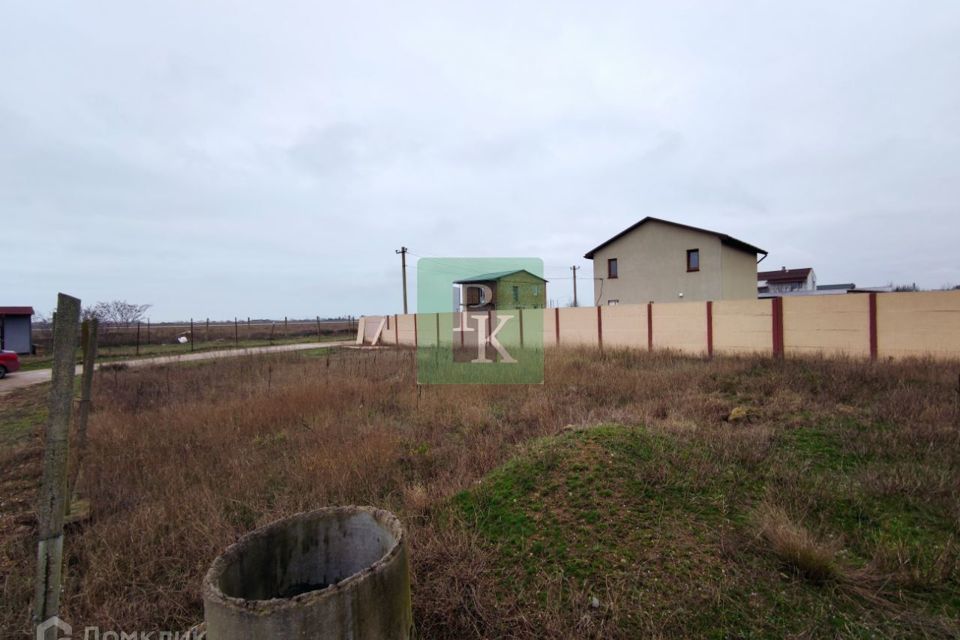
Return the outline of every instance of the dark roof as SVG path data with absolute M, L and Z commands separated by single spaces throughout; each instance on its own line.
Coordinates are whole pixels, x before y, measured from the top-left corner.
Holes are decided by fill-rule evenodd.
M 816 290 L 851 290 L 856 288 L 856 285 L 853 283 L 845 283 L 843 284 L 837 284 L 817 285 Z
M 545 279 L 524 269 L 516 270 L 488 273 L 456 281 L 453 284 L 463 284 L 496 281 L 503 279 L 507 276 L 519 273 L 525 273 L 544 282 L 548 282 Z
M 785 269 L 770 271 L 758 272 L 757 277 L 758 281 L 764 281 L 772 283 L 805 282 L 813 268 L 799 268 L 797 269 Z
M 0 315 L 34 315 L 34 311 L 32 307 L 26 306 L 9 306 L 7 307 L 0 307 Z
M 648 216 L 609 239 L 588 252 L 583 257 L 587 259 L 592 259 L 595 253 L 604 247 L 636 229 L 645 223 L 653 221 L 662 223 L 684 229 L 696 231 L 713 235 L 718 237 L 722 243 L 749 253 L 768 255 L 766 251 L 725 234 L 705 229 L 682 224 L 654 217 Z

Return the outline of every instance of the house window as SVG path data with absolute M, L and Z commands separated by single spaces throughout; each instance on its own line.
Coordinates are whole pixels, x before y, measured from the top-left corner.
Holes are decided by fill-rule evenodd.
M 608 301 L 608 305 L 611 306 L 618 305 L 619 303 L 619 299 L 611 299 L 609 300 Z
M 512 292 L 513 302 L 515 303 L 519 303 L 519 286 L 512 286 Z
M 616 258 L 608 259 L 608 279 L 614 279 L 618 278 L 618 262 Z
M 687 251 L 687 272 L 695 272 L 700 270 L 699 249 L 692 249 Z
M 540 287 L 538 286 L 533 286 L 532 288 L 532 292 L 534 296 L 539 296 L 540 291 Z

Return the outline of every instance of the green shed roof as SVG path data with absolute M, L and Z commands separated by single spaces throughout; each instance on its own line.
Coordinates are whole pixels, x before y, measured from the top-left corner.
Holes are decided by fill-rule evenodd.
M 463 284 L 485 282 L 494 281 L 498 281 L 508 276 L 520 273 L 525 273 L 544 282 L 547 282 L 547 280 L 528 271 L 523 269 L 519 270 L 515 270 L 489 273 L 455 281 L 454 284 Z

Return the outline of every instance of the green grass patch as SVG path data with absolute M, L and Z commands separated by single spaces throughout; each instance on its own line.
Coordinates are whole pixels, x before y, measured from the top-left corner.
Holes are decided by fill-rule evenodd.
M 896 586 L 910 592 L 903 599 L 891 598 L 889 610 L 863 599 L 845 576 L 854 576 L 874 555 L 897 549 L 913 554 L 920 571 L 932 575 L 943 564 L 936 553 L 922 554 L 923 549 L 948 549 L 952 539 L 950 514 L 905 499 L 867 500 L 852 482 L 839 482 L 873 458 L 849 452 L 841 434 L 854 427 L 846 424 L 787 431 L 761 465 L 720 464 L 699 439 L 678 437 L 643 428 L 609 425 L 565 433 L 529 444 L 525 452 L 489 475 L 478 488 L 455 496 L 451 510 L 464 527 L 478 536 L 497 560 L 501 598 L 517 602 L 535 615 L 566 614 L 572 608 L 613 625 L 618 636 L 639 637 L 653 633 L 677 637 L 751 638 L 799 635 L 856 637 L 909 636 L 920 629 L 939 637 L 946 619 L 956 614 L 956 575 Z M 785 564 L 774 543 L 760 535 L 754 511 L 773 492 L 805 491 L 802 483 L 786 491 L 780 486 L 800 465 L 821 501 L 786 528 L 814 553 L 836 555 L 838 574 L 816 578 Z M 586 606 L 588 596 L 598 596 L 601 607 Z M 838 479 L 835 490 L 823 488 Z

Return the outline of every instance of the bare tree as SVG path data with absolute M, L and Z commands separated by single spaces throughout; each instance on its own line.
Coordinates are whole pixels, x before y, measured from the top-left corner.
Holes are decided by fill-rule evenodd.
M 92 307 L 85 308 L 82 313 L 83 319 L 96 319 L 101 322 L 110 324 L 114 326 L 127 328 L 144 319 L 146 311 L 153 305 L 147 304 L 133 304 L 126 301 L 115 300 L 108 302 L 99 301 Z

